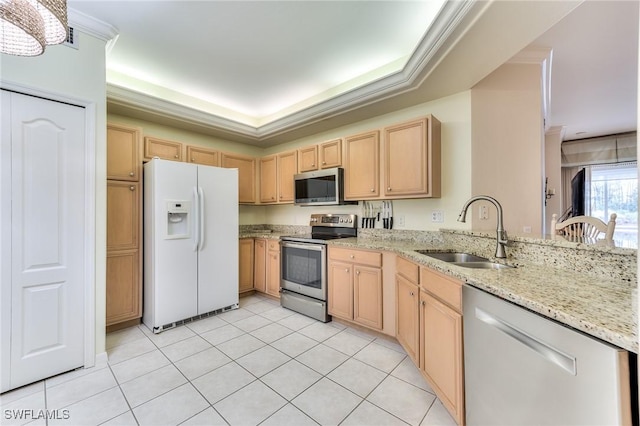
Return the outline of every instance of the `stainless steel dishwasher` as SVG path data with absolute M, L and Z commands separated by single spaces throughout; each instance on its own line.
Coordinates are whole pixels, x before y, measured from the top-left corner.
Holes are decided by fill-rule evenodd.
M 590 337 L 475 288 L 465 285 L 463 289 L 466 418 L 468 425 L 612 425 L 631 424 L 631 415 L 629 391 L 628 352 Z

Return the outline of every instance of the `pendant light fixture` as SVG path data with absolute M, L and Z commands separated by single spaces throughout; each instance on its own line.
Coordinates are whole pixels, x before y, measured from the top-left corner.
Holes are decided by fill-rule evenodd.
M 0 52 L 20 56 L 36 56 L 43 53 L 46 45 L 58 44 L 64 42 L 67 36 L 67 11 L 66 0 L 0 0 Z

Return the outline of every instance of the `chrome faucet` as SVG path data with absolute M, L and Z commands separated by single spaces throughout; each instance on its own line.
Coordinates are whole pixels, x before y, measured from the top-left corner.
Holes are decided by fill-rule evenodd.
M 495 257 L 498 258 L 506 258 L 506 246 L 508 242 L 506 232 L 503 225 L 503 212 L 500 203 L 495 199 L 488 196 L 481 195 L 470 198 L 465 204 L 457 220 L 464 223 L 465 221 L 467 211 L 469 207 L 473 202 L 481 200 L 487 201 L 493 203 L 497 210 L 497 243 Z

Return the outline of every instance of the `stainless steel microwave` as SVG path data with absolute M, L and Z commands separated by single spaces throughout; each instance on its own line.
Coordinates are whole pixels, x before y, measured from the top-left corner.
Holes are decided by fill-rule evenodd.
M 303 173 L 294 175 L 294 191 L 295 193 L 294 204 L 304 206 L 336 205 L 345 204 L 353 204 L 357 202 L 344 202 L 344 170 L 340 167 Z

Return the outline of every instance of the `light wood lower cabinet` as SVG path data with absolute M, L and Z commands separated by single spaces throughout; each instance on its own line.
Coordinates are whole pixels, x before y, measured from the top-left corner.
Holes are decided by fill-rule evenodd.
M 456 280 L 402 258 L 398 257 L 396 261 L 396 338 L 414 362 L 446 408 L 459 425 L 465 424 L 464 403 L 464 372 L 462 314 L 462 284 Z
M 462 315 L 438 300 L 438 299 L 425 291 L 421 291 L 420 298 L 421 335 L 422 341 L 421 368 L 436 393 L 443 404 L 459 424 L 464 424 L 464 404 L 462 334 Z
M 106 262 L 106 274 L 109 288 L 106 294 L 106 325 L 109 326 L 118 323 L 134 319 L 139 318 L 142 311 L 142 302 L 140 284 L 141 277 L 140 262 L 140 250 L 126 251 L 108 254 Z
M 355 322 L 373 329 L 382 330 L 383 322 L 382 254 L 378 252 L 329 247 L 328 252 L 328 310 L 330 315 Z
M 268 240 L 267 243 L 266 277 L 266 293 L 275 297 L 280 297 L 280 282 L 281 278 L 280 269 L 280 248 L 278 240 Z
M 398 274 L 396 277 L 396 296 L 397 300 L 396 319 L 396 338 L 416 365 L 420 367 L 419 348 L 420 325 L 419 318 L 420 291 L 417 284 Z
M 239 293 L 241 293 L 253 290 L 254 282 L 254 240 L 250 238 L 239 239 Z
M 267 248 L 267 241 L 264 239 L 255 239 L 254 248 L 254 289 L 261 292 L 266 293 L 266 270 Z

